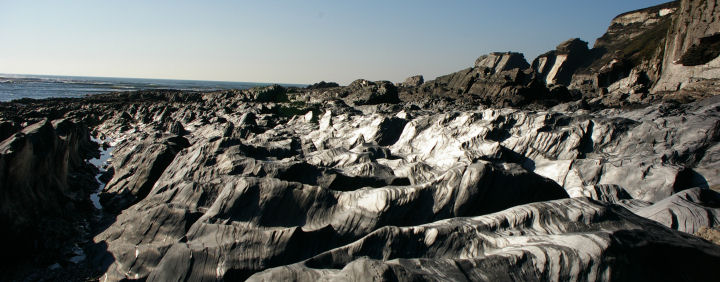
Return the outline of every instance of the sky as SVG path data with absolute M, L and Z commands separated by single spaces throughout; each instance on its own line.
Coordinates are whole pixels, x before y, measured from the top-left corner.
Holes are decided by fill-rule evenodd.
M 420 73 L 427 80 L 472 66 L 477 57 L 491 52 L 514 51 L 524 53 L 528 62 L 568 39 L 578 37 L 593 44 L 606 30 L 612 18 L 621 13 L 663 3 L 668 1 L 630 0 L 460 1 L 449 0 L 379 1 L 310 0 L 214 1 L 155 0 L 89 1 L 0 0 L 0 73 L 179 79 L 310 84 L 323 80 L 347 84 L 358 78 L 398 82 Z

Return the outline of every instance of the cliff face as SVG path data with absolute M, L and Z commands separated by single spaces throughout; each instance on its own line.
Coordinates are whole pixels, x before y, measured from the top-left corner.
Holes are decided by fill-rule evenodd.
M 560 84 L 583 93 L 584 97 L 597 104 L 616 106 L 632 103 L 649 103 L 658 99 L 688 101 L 696 100 L 716 94 L 720 88 L 720 59 L 717 59 L 720 54 L 720 8 L 716 1 L 701 1 L 681 0 L 622 14 L 613 19 L 606 33 L 596 41 L 592 49 L 582 48 L 584 42 L 575 38 L 559 45 L 557 49 L 539 56 L 533 63 L 533 69 L 546 85 Z
M 584 61 L 580 63 L 574 63 L 570 81 L 561 81 L 572 89 L 577 89 L 583 92 L 586 97 L 593 97 L 604 96 L 604 103 L 615 103 L 621 100 L 634 99 L 636 103 L 644 98 L 639 93 L 647 93 L 661 74 L 666 35 L 672 24 L 673 17 L 679 6 L 679 2 L 671 2 L 665 4 L 621 14 L 612 20 L 610 26 L 605 34 L 597 39 L 592 49 L 587 53 L 575 52 L 576 61 Z
M 583 91 L 588 96 L 604 96 L 598 99 L 604 104 L 645 101 L 660 98 L 667 100 L 679 100 L 685 102 L 713 95 L 720 89 L 720 35 L 720 7 L 716 1 L 703 1 L 681 0 L 623 14 L 613 19 L 607 33 L 597 40 L 587 59 L 586 65 L 576 69 L 569 87 Z
M 713 82 L 720 78 L 720 61 L 718 57 L 720 50 L 720 7 L 716 1 L 698 1 L 684 0 L 679 2 L 679 8 L 667 37 L 662 65 L 663 69 L 660 79 L 652 91 L 656 92 L 684 90 L 689 92 L 708 91 L 716 91 L 717 87 Z
M 416 87 L 404 86 L 401 93 L 405 100 L 414 100 L 418 97 L 440 97 L 452 99 L 471 100 L 497 106 L 523 106 L 531 103 L 550 104 L 582 96 L 592 105 L 621 106 L 631 104 L 648 104 L 661 99 L 673 99 L 687 102 L 709 96 L 720 88 L 720 60 L 716 59 L 720 53 L 720 7 L 713 1 L 698 1 L 684 0 L 671 2 L 622 14 L 612 20 L 606 33 L 596 41 L 592 49 L 588 48 L 588 43 L 576 38 L 559 44 L 556 49 L 539 56 L 529 65 L 520 53 L 493 53 L 478 58 L 473 67 L 443 76 Z M 666 92 L 676 92 L 669 96 Z

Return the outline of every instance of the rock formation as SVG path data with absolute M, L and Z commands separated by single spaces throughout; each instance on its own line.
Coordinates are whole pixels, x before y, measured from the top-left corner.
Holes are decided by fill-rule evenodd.
M 263 278 L 273 279 L 350 277 L 376 268 L 384 278 L 453 277 L 472 268 L 466 279 L 543 278 L 631 279 L 649 274 L 632 267 L 619 255 L 652 256 L 650 251 L 637 246 L 653 245 L 657 251 L 681 256 L 688 268 L 668 268 L 652 274 L 676 278 L 689 268 L 701 281 L 709 275 L 700 269 L 720 258 L 718 247 L 689 235 L 718 224 L 718 194 L 710 189 L 720 184 L 717 171 L 720 130 L 720 98 L 682 105 L 662 103 L 642 108 L 568 111 L 537 111 L 415 103 L 364 105 L 347 105 L 349 95 L 318 105 L 284 102 L 256 102 L 257 93 L 288 93 L 287 97 L 302 97 L 317 90 L 273 88 L 205 93 L 170 92 L 108 95 L 84 100 L 94 105 L 82 110 L 38 102 L 37 111 L 62 111 L 81 119 L 94 120 L 94 134 L 116 141 L 110 169 L 114 174 L 101 195 L 102 210 L 115 218 L 92 239 L 98 246 L 89 248 L 90 261 L 108 262 L 98 269 L 103 279 L 196 280 Z M 355 85 L 326 91 L 351 92 L 357 98 L 388 84 L 359 81 Z M 662 262 L 644 261 L 648 268 Z M 497 268 L 477 267 L 492 263 Z
M 718 89 L 718 78 L 720 74 L 720 62 L 717 58 L 720 53 L 720 45 L 718 45 L 720 33 L 720 23 L 717 19 L 720 14 L 720 7 L 715 1 L 681 1 L 665 44 L 665 51 L 662 63 L 663 72 L 658 82 L 654 87 L 654 91 L 673 91 L 684 90 L 695 95 L 705 95 L 709 91 L 717 93 Z
M 4 267 L 0 279 L 73 279 L 173 281 L 234 280 L 670 280 L 713 281 L 720 254 L 717 238 L 720 206 L 720 97 L 711 92 L 716 40 L 713 33 L 715 4 L 680 1 L 624 14 L 614 19 L 612 25 L 591 49 L 580 39 L 569 40 L 529 64 L 520 53 L 493 53 L 479 57 L 470 68 L 425 82 L 419 75 L 398 84 L 360 79 L 346 86 L 323 82 L 304 88 L 273 86 L 251 89 L 201 92 L 165 90 L 102 94 L 79 99 L 23 100 L 0 104 L 0 220 L 10 231 L 3 234 L 13 253 L 39 254 L 40 260 L 28 255 Z M 97 145 L 113 151 L 104 175 L 87 162 L 97 155 Z M 654 89 L 680 81 L 682 90 L 666 93 Z M 92 196 L 100 198 L 97 211 L 88 199 Z M 691 96 L 689 88 L 703 93 Z
M 288 280 L 396 280 L 400 281 L 423 280 L 484 281 L 513 280 L 545 280 L 549 281 L 582 280 L 711 280 L 716 278 L 706 270 L 719 262 L 717 246 L 685 234 L 672 232 L 656 223 L 639 217 L 622 208 L 586 199 L 567 199 L 520 206 L 497 213 L 477 217 L 455 218 L 418 226 L 400 227 L 391 226 L 380 229 L 351 244 L 324 252 L 304 261 L 287 266 L 272 268 L 250 277 L 249 281 Z M 667 258 L 681 256 L 687 260 L 672 260 Z
M 474 67 L 468 68 L 455 73 L 439 77 L 434 80 L 428 81 L 418 87 L 417 91 L 403 93 L 402 97 L 406 100 L 416 100 L 420 97 L 445 97 L 453 99 L 478 101 L 487 104 L 502 106 L 520 106 L 535 102 L 552 100 L 556 102 L 566 100 L 570 97 L 559 95 L 554 96 L 542 82 L 538 80 L 522 54 L 510 52 L 504 53 L 493 53 L 479 57 L 476 61 Z
M 1 239 L 9 243 L 3 255 L 6 261 L 47 263 L 56 259 L 69 249 L 63 243 L 81 233 L 79 213 L 92 212 L 91 205 L 87 196 L 93 185 L 91 166 L 85 163 L 84 159 L 89 158 L 94 147 L 89 138 L 87 127 L 64 119 L 51 121 L 46 119 L 24 128 L 0 143 L 0 222 L 4 227 Z M 9 263 L 2 267 L 11 269 L 17 266 L 13 263 Z
M 557 46 L 556 50 L 551 51 L 540 56 L 533 61 L 532 67 L 544 82 L 549 85 L 556 84 L 569 85 L 575 72 L 586 63 L 590 55 L 590 51 L 588 48 L 587 43 L 577 38 L 566 41 Z
M 606 94 L 625 95 L 646 92 L 659 77 L 662 70 L 662 59 L 666 35 L 673 21 L 673 17 L 678 8 L 678 2 L 671 2 L 661 5 L 622 14 L 613 19 L 606 33 L 596 41 L 584 66 L 576 70 L 570 86 L 588 90 L 595 89 L 598 95 Z M 621 80 L 633 76 L 639 76 L 643 78 L 630 83 Z
M 424 79 L 422 75 L 415 75 L 417 76 L 408 77 L 404 82 L 400 84 L 400 86 L 411 87 L 417 87 L 423 84 L 424 83 Z

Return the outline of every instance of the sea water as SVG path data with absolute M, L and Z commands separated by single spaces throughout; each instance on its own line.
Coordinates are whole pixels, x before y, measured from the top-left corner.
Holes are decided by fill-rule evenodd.
M 24 98 L 40 99 L 51 98 L 73 98 L 102 93 L 140 90 L 167 89 L 201 91 L 206 91 L 228 89 L 246 89 L 254 87 L 271 85 L 273 83 L 234 82 L 187 80 L 153 79 L 129 78 L 91 77 L 65 76 L 31 75 L 0 74 L 0 102 L 4 102 Z M 284 86 L 295 86 L 302 87 L 305 85 L 291 84 L 280 84 Z

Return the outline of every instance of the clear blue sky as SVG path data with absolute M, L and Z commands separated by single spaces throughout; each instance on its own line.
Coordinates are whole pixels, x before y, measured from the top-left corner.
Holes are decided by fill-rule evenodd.
M 522 51 L 529 61 L 567 39 L 577 36 L 592 43 L 606 31 L 611 18 L 621 13 L 666 2 L 655 0 L 633 0 L 459 1 L 445 0 L 423 1 L 299 1 L 295 0 L 231 1 L 26 1 L 0 1 L 0 73 L 39 74 L 182 79 L 263 82 L 310 83 L 325 80 L 346 84 L 357 78 L 398 81 L 415 74 L 423 74 L 427 80 L 471 66 L 478 56 L 495 51 Z

